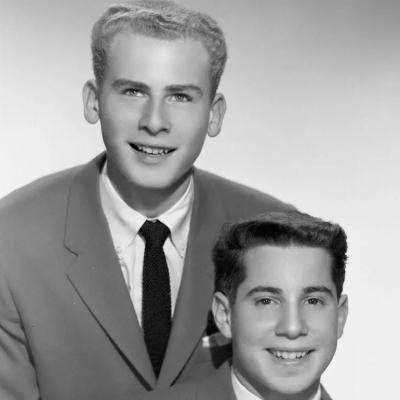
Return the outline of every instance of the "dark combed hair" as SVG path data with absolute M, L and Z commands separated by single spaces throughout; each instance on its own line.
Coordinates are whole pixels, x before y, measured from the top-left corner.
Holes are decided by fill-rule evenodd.
M 342 293 L 345 276 L 345 270 L 347 258 L 347 241 L 345 231 L 337 224 L 332 223 L 295 211 L 288 212 L 273 212 L 261 215 L 253 219 L 231 224 L 224 226 L 213 250 L 213 259 L 215 266 L 215 290 L 224 293 L 229 299 L 234 304 L 238 286 L 244 281 L 246 272 L 243 262 L 245 252 L 249 249 L 261 245 L 269 245 L 286 247 L 291 246 L 300 246 L 320 248 L 324 249 L 332 256 L 332 279 L 335 285 L 338 299 Z

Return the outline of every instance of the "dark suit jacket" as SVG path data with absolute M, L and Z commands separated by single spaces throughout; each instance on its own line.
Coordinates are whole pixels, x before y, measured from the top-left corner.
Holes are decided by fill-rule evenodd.
M 136 400 L 237 400 L 232 387 L 230 366 L 228 362 L 225 362 L 222 366 L 205 378 L 196 380 L 182 384 L 178 384 L 170 388 L 159 391 L 154 391 L 147 394 L 139 396 Z M 322 386 L 321 400 L 332 400 L 323 387 Z
M 131 394 L 170 385 L 207 374 L 226 358 L 226 353 L 219 354 L 219 348 L 203 348 L 201 337 L 216 329 L 210 324 L 209 312 L 213 289 L 213 268 L 210 251 L 223 222 L 249 217 L 269 210 L 283 210 L 291 207 L 274 198 L 200 170 L 194 170 L 194 189 L 195 197 L 183 275 L 166 356 L 157 383 L 155 378 L 137 319 L 126 287 L 99 199 L 99 173 L 104 159 L 103 154 L 87 164 L 43 178 L 11 194 L 0 202 L 0 399 L 40 399 L 47 400 L 133 399 Z

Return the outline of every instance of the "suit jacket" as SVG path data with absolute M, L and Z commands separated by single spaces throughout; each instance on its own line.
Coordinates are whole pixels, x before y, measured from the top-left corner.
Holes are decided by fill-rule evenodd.
M 40 399 L 44 400 L 99 399 L 132 399 L 132 394 L 170 385 L 207 374 L 221 364 L 227 356 L 227 352 L 218 347 L 203 346 L 202 337 L 216 330 L 210 321 L 209 312 L 213 289 L 213 268 L 210 251 L 223 222 L 249 217 L 269 210 L 283 210 L 291 207 L 272 197 L 200 170 L 194 169 L 194 191 L 195 195 L 183 275 L 175 311 L 169 344 L 158 381 L 156 381 L 138 322 L 122 274 L 99 198 L 99 175 L 104 159 L 104 154 L 87 164 L 45 177 L 9 195 L 0 202 L 0 399 Z
M 237 400 L 232 385 L 230 364 L 226 361 L 222 366 L 208 376 L 204 378 L 192 381 L 182 384 L 178 384 L 170 388 L 159 391 L 154 391 L 147 394 L 139 396 L 137 400 Z M 321 400 L 332 400 L 332 399 L 322 386 L 321 396 Z

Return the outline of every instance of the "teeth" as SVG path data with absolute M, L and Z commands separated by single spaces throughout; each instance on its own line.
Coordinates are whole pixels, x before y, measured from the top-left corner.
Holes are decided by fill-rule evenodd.
M 276 357 L 280 359 L 289 360 L 293 360 L 303 358 L 308 353 L 306 352 L 291 352 L 274 350 L 270 352 Z
M 146 146 L 141 146 L 137 145 L 137 148 L 141 151 L 147 154 L 156 155 L 164 155 L 169 153 L 169 150 L 165 149 L 153 148 Z

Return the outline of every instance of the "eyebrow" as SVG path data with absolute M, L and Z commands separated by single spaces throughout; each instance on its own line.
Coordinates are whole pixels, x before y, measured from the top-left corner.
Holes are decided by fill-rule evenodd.
M 149 86 L 141 82 L 129 80 L 130 79 L 124 79 L 120 78 L 122 79 L 116 79 L 116 80 L 112 82 L 112 86 L 117 89 L 120 88 L 124 87 L 131 86 L 144 91 L 148 91 L 149 90 Z
M 323 293 L 327 294 L 331 297 L 333 298 L 334 296 L 332 290 L 325 286 L 321 285 L 322 286 L 312 286 L 304 288 L 303 291 L 304 294 Z
M 282 289 L 275 287 L 268 286 L 264 286 L 260 285 L 253 288 L 248 292 L 246 296 L 249 297 L 257 293 L 264 292 L 268 292 L 274 294 L 279 295 L 283 293 Z M 318 285 L 320 286 L 310 286 L 303 289 L 303 293 L 306 294 L 321 293 L 325 293 L 328 295 L 333 298 L 334 296 L 332 290 L 327 287 L 323 285 Z
M 167 91 L 171 93 L 172 92 L 187 92 L 187 91 L 191 92 L 195 92 L 199 95 L 203 95 L 203 92 L 200 87 L 199 87 L 195 85 L 190 84 L 186 85 L 171 85 L 167 86 Z
M 142 82 L 130 80 L 128 79 L 120 78 L 113 81 L 112 86 L 117 89 L 124 87 L 131 86 L 144 91 L 150 91 L 150 87 L 146 84 Z M 168 93 L 179 92 L 194 92 L 202 97 L 203 92 L 199 86 L 190 84 L 184 85 L 175 84 L 173 85 L 169 85 L 165 88 Z
M 265 286 L 256 286 L 249 291 L 246 296 L 249 297 L 253 295 L 254 294 L 262 292 L 267 292 L 278 295 L 281 294 L 282 294 L 282 289 L 276 288 L 277 287 Z

